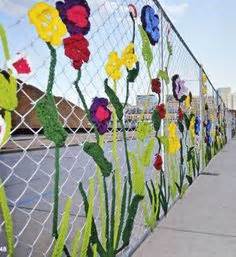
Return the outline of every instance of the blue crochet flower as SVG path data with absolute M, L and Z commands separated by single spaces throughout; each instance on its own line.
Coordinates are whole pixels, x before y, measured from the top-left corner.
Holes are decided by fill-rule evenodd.
M 159 42 L 160 37 L 159 24 L 159 16 L 157 15 L 152 7 L 148 5 L 147 5 L 143 7 L 141 13 L 141 19 L 142 25 L 148 36 L 151 44 L 154 45 Z
M 201 122 L 200 117 L 198 116 L 196 116 L 195 121 L 195 134 L 198 135 L 200 134 Z
M 212 146 L 211 145 L 213 141 L 211 135 L 212 122 L 208 119 L 205 123 L 206 133 L 205 141 L 208 146 Z
M 210 135 L 207 134 L 205 138 L 205 141 L 208 146 L 211 146 L 213 141 L 211 135 L 209 134 Z
M 206 125 L 206 132 L 209 133 L 211 132 L 212 124 L 210 120 L 208 118 Z

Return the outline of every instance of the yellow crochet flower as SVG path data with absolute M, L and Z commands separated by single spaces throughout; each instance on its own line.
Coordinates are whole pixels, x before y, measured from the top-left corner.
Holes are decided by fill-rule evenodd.
M 186 109 L 189 109 L 191 106 L 191 97 L 188 95 L 184 102 Z
M 190 121 L 190 127 L 189 128 L 191 137 L 194 141 L 195 137 L 195 119 L 193 116 Z
M 207 77 L 205 73 L 203 73 L 202 78 L 202 83 L 205 85 L 207 82 Z
M 135 53 L 134 49 L 134 45 L 133 43 L 129 43 L 129 45 L 123 50 L 121 60 L 122 58 L 122 62 L 126 67 L 127 69 L 131 70 L 134 66 L 136 63 L 138 59 L 136 54 Z
M 46 42 L 50 43 L 55 46 L 60 45 L 62 41 L 62 37 L 67 33 L 67 31 L 66 27 L 62 21 L 56 8 L 48 4 L 43 2 L 38 2 L 40 3 L 36 3 L 29 11 L 28 14 L 30 21 L 36 28 L 38 34 L 40 38 Z
M 203 95 L 207 95 L 207 90 L 208 92 L 207 88 L 207 87 L 208 86 L 204 85 L 202 87 L 202 93 Z
M 113 79 L 115 81 L 120 79 L 122 75 L 121 70 L 120 71 L 122 64 L 122 60 L 119 58 L 118 53 L 113 51 L 109 55 L 107 63 L 105 64 L 105 68 L 107 75 Z
M 168 153 L 172 154 L 176 154 L 176 153 L 180 148 L 181 147 L 179 139 L 176 131 L 177 127 L 175 123 L 171 122 L 168 126 L 168 133 L 169 131 L 168 140 Z
M 203 73 L 202 78 L 202 93 L 203 95 L 207 95 L 207 84 L 206 86 L 207 81 L 207 77 L 205 73 Z

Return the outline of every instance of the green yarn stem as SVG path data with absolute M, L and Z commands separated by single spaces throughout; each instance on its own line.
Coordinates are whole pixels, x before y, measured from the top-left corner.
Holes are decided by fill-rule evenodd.
M 58 233 L 57 231 L 58 223 L 58 210 L 59 192 L 59 187 L 60 169 L 60 149 L 57 145 L 55 148 L 55 167 L 54 184 L 54 198 L 53 215 L 53 236 L 56 237 L 57 237 Z
M 121 128 L 123 133 L 124 144 L 125 148 L 125 153 L 127 166 L 128 172 L 128 180 L 130 187 L 129 194 L 129 198 L 127 199 L 129 199 L 128 203 L 130 203 L 131 198 L 132 194 L 132 186 L 131 171 L 131 167 L 129 159 L 128 150 L 127 139 L 125 127 L 123 121 L 120 121 Z
M 129 96 L 129 82 L 127 78 L 126 85 L 126 97 L 124 105 L 124 110 L 127 105 Z
M 10 58 L 10 54 L 8 44 L 6 33 L 6 32 L 3 26 L 0 23 L 0 36 L 2 44 L 4 55 L 6 61 L 8 61 Z
M 55 70 L 57 59 L 56 55 L 56 51 L 54 47 L 49 43 L 47 43 L 47 45 L 50 51 L 51 59 L 49 71 L 49 76 L 48 80 L 47 91 L 46 90 L 47 95 L 51 95 L 55 77 Z
M 86 113 L 87 117 L 91 124 L 93 124 L 93 121 L 92 123 L 90 112 L 87 105 L 83 94 L 78 84 L 81 78 L 81 71 L 79 68 L 77 75 L 77 77 L 74 83 L 75 87 L 80 98 L 82 102 L 84 109 Z M 96 126 L 94 126 L 94 130 L 96 138 L 97 143 L 99 144 L 99 134 L 97 129 Z

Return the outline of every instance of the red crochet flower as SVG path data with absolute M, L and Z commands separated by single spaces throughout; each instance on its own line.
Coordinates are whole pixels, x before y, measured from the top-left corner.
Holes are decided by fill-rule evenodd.
M 71 59 L 73 63 L 73 66 L 74 68 L 79 70 L 84 62 L 88 62 L 90 56 L 90 52 L 88 48 L 89 44 L 86 38 L 81 34 L 76 34 L 64 39 L 63 42 L 64 43 L 65 55 Z
M 184 117 L 184 114 L 182 109 L 180 107 L 178 110 L 178 117 L 179 121 L 182 121 Z
M 160 78 L 155 78 L 157 79 L 152 79 L 151 83 L 152 85 L 152 92 L 159 94 L 161 93 L 161 83 L 159 79 Z
M 161 155 L 159 154 L 158 153 L 155 157 L 154 166 L 156 170 L 162 170 L 163 161 Z
M 31 72 L 31 69 L 27 61 L 23 56 L 22 58 L 21 58 L 13 63 L 12 64 L 13 68 L 14 67 L 18 74 L 27 74 Z
M 133 18 L 137 18 L 137 10 L 135 6 L 136 5 L 130 4 L 128 5 L 129 11 L 129 12 Z
M 157 105 L 156 108 L 157 111 L 159 115 L 160 119 L 164 119 L 166 115 L 166 111 L 165 106 L 164 104 L 159 104 L 161 105 Z

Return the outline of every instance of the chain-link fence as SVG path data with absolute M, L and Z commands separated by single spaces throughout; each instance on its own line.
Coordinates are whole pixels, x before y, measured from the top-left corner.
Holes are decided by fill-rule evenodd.
M 160 180 L 164 179 L 169 186 L 164 189 L 161 208 L 158 219 L 165 213 L 164 200 L 169 208 L 180 195 L 184 193 L 188 187 L 216 153 L 221 149 L 226 141 L 226 123 L 230 125 L 224 104 L 206 75 L 204 71 L 156 0 L 141 0 L 132 2 L 125 0 L 90 0 L 89 5 L 91 10 L 89 19 L 92 27 L 86 36 L 89 43 L 90 59 L 82 68 L 82 75 L 79 85 L 88 107 L 96 96 L 105 97 L 104 80 L 107 76 L 104 67 L 110 52 L 117 51 L 120 55 L 123 50 L 132 40 L 133 26 L 132 20 L 136 25 L 135 50 L 139 63 L 139 74 L 134 83 L 129 85 L 129 99 L 124 111 L 124 121 L 127 138 L 128 151 L 137 152 L 140 146 L 137 137 L 137 125 L 145 119 L 149 125 L 152 120 L 152 113 L 158 103 L 158 95 L 150 90 L 150 78 L 160 77 L 161 85 L 160 98 L 166 109 L 165 122 L 161 125 L 153 153 L 158 152 L 159 143 L 165 169 L 163 178 L 153 166 L 152 159 L 145 171 L 147 184 L 158 176 L 159 184 L 163 187 Z M 51 256 L 55 240 L 52 235 L 54 198 L 55 150 L 54 144 L 44 136 L 42 126 L 37 116 L 35 108 L 37 103 L 45 94 L 50 62 L 50 54 L 45 44 L 36 34 L 34 27 L 29 22 L 27 11 L 36 1 L 18 1 L 9 0 L 0 2 L 0 23 L 6 28 L 9 44 L 9 48 L 12 56 L 18 53 L 25 53 L 31 62 L 31 75 L 20 76 L 17 81 L 18 106 L 12 115 L 12 126 L 11 136 L 6 144 L 2 147 L 0 155 L 0 173 L 14 225 L 14 252 L 17 257 L 34 256 Z M 56 48 L 57 54 L 57 63 L 53 93 L 61 121 L 68 134 L 65 144 L 60 149 L 59 212 L 60 221 L 67 198 L 72 198 L 72 206 L 66 244 L 68 249 L 78 229 L 83 229 L 86 223 L 86 214 L 84 210 L 84 202 L 78 186 L 81 182 L 87 194 L 90 178 L 95 177 L 95 195 L 93 216 L 98 230 L 98 236 L 106 242 L 107 231 L 104 232 L 104 211 L 101 205 L 101 189 L 100 178 L 94 160 L 83 151 L 84 142 L 95 142 L 94 128 L 87 116 L 82 102 L 76 91 L 74 84 L 76 73 L 71 67 L 70 61 L 65 57 L 63 46 Z M 151 47 L 154 59 L 148 71 L 143 56 L 143 40 L 139 32 L 141 10 L 146 5 L 151 6 L 159 18 L 159 27 L 160 39 L 156 45 Z M 154 204 L 154 200 L 146 208 L 140 202 L 129 245 L 122 250 L 122 242 L 119 243 L 120 253 L 129 256 L 144 239 L 150 231 L 145 210 Z M 126 159 L 122 127 L 118 125 L 117 155 L 121 174 L 121 186 L 119 190 L 123 188 L 127 174 Z M 171 78 L 178 73 L 191 93 L 188 93 L 182 102 L 174 97 Z M 113 153 L 114 127 L 111 121 L 104 137 L 104 150 L 106 158 L 116 166 Z M 168 138 L 172 124 L 176 125 L 176 135 L 181 143 L 174 154 L 169 152 Z M 117 95 L 123 104 L 127 95 L 126 76 L 122 77 L 117 83 Z M 113 180 L 107 177 L 108 202 L 112 209 Z M 0 223 L 0 247 L 5 246 L 4 222 L 1 216 Z M 137 10 L 137 17 L 131 19 L 128 4 L 133 4 Z M 148 186 L 144 202 L 149 204 Z M 123 216 L 124 222 L 130 214 L 128 210 Z M 1 58 L 1 67 L 5 67 L 5 61 Z M 155 135 L 151 132 L 145 142 Z M 102 256 L 115 256 L 114 253 L 102 255 L 98 252 Z M 54 1 L 46 1 L 54 6 Z M 3 251 L 0 256 L 8 256 Z M 155 196 L 155 191 L 150 195 Z

